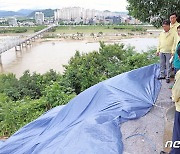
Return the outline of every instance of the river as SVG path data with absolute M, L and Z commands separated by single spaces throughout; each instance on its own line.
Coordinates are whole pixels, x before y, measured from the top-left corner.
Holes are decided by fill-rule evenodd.
M 50 70 L 51 69 L 53 69 L 61 73 L 63 73 L 63 64 L 67 64 L 70 58 L 75 54 L 76 50 L 79 50 L 82 54 L 82 52 L 87 53 L 99 49 L 99 43 L 88 43 L 85 41 L 49 41 L 47 42 L 41 42 L 37 43 L 37 42 L 27 48 L 23 48 L 22 52 L 18 51 L 19 52 L 15 52 L 15 49 L 12 49 L 2 54 L 2 61 L 3 65 L 0 69 L 0 73 L 14 73 L 18 78 L 22 75 L 25 70 L 30 70 L 30 72 L 33 72 L 44 73 Z M 157 39 L 155 38 L 134 38 L 130 39 L 126 39 L 118 41 L 118 43 L 124 43 L 126 46 L 129 45 L 135 46 L 135 48 L 138 52 L 147 51 L 149 47 L 153 47 L 157 46 Z

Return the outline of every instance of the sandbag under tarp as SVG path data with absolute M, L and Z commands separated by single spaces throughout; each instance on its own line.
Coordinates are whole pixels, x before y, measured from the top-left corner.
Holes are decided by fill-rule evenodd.
M 151 109 L 157 98 L 160 90 L 161 84 L 157 79 L 159 72 L 159 66 L 155 64 L 121 74 L 92 86 L 71 100 L 67 105 L 54 108 L 43 115 L 34 121 L 23 127 L 2 144 L 0 146 L 0 153 L 3 154 L 121 154 L 123 151 L 123 144 L 121 140 L 120 124 L 126 121 L 138 118 L 144 115 Z
M 0 140 L 0 147 L 2 145 L 4 141 Z

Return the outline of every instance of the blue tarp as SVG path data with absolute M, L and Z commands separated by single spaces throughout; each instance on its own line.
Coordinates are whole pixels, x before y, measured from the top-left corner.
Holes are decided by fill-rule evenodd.
M 123 145 L 121 139 L 122 138 L 119 125 L 125 121 L 135 119 L 145 115 L 152 107 L 156 100 L 160 90 L 161 84 L 157 79 L 159 72 L 159 66 L 155 64 L 128 72 L 114 77 L 99 83 L 89 88 L 74 98 L 65 106 L 61 106 L 54 108 L 34 121 L 23 127 L 13 135 L 6 141 L 0 145 L 0 154 L 121 154 L 123 150 Z
M 1 146 L 2 145 L 4 141 L 1 141 L 0 139 L 0 148 Z

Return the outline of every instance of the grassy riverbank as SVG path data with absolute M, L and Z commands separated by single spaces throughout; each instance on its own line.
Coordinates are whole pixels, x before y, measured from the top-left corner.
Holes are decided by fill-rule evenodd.
M 83 26 L 77 25 L 73 25 L 69 26 L 59 26 L 54 29 L 56 30 L 49 32 L 52 33 L 63 33 L 67 34 L 78 33 L 82 33 L 86 34 L 102 32 L 103 33 L 115 33 L 120 31 L 123 32 L 144 32 L 148 29 L 154 29 L 156 28 L 147 26 L 125 25 L 101 25 L 103 26 L 97 25 L 81 25 Z M 42 29 L 48 26 L 36 26 L 34 27 L 0 27 L 0 35 L 3 34 L 13 34 L 17 33 L 26 34 L 37 32 L 37 31 Z
M 93 26 L 58 26 L 56 29 L 56 33 L 77 33 L 75 32 L 83 33 L 96 33 L 100 32 L 107 33 L 112 33 L 120 31 L 146 31 L 147 29 L 143 27 L 139 26 L 127 25 L 120 25 L 114 26 L 110 25 L 102 26 L 95 26 L 91 25 Z
M 37 26 L 33 27 L 0 27 L 0 35 L 7 34 L 5 35 L 17 34 L 21 34 L 34 33 L 47 27 L 48 26 Z

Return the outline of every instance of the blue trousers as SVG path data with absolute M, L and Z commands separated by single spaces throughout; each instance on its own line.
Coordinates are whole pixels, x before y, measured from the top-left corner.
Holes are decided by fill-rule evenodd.
M 174 126 L 173 129 L 173 135 L 172 139 L 173 143 L 176 141 L 180 141 L 180 112 L 176 111 L 175 112 Z M 172 148 L 170 154 L 180 154 L 180 148 Z

